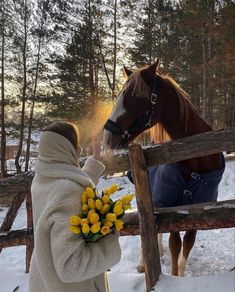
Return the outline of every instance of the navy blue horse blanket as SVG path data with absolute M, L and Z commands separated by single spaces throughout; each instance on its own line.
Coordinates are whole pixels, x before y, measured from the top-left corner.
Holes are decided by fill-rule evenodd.
M 155 208 L 170 207 L 200 203 L 217 201 L 218 193 L 218 186 L 222 178 L 225 167 L 225 162 L 224 157 L 221 153 L 222 164 L 222 168 L 206 173 L 197 173 L 188 171 L 179 163 L 162 164 L 162 165 L 150 167 L 148 168 L 149 182 L 153 200 L 153 205 Z M 133 182 L 130 172 L 128 176 L 132 182 Z M 187 179 L 185 179 L 185 174 L 187 174 Z

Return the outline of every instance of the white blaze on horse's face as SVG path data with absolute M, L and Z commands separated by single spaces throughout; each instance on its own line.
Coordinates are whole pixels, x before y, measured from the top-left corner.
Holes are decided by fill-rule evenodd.
M 126 111 L 123 105 L 124 96 L 121 92 L 117 98 L 117 101 L 109 118 L 111 120 L 114 122 L 117 122 L 118 118 L 124 114 L 125 114 Z M 107 146 L 110 145 L 110 140 L 112 137 L 112 136 L 111 132 L 105 129 L 104 128 L 103 141 L 103 152 L 106 152 L 109 147 Z
M 121 91 L 117 99 L 117 101 L 114 107 L 110 117 L 109 119 L 113 121 L 113 122 L 117 122 L 118 118 L 124 114 L 125 114 L 126 111 L 123 105 L 124 96 Z

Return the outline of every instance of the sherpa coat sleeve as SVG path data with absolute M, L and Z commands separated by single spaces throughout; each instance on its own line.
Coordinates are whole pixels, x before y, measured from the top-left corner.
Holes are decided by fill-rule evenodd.
M 86 243 L 79 235 L 73 234 L 68 230 L 69 224 L 69 217 L 74 214 L 81 208 L 81 204 L 79 198 L 83 188 L 81 186 L 78 196 L 78 184 L 74 183 L 70 181 L 68 187 L 64 182 L 64 189 L 67 191 L 57 194 L 57 203 L 53 205 L 48 212 L 47 216 L 43 216 L 43 222 L 40 222 L 36 231 L 36 244 L 38 245 L 36 250 L 38 251 L 37 260 L 40 261 L 45 256 L 39 256 L 45 253 L 43 242 L 43 232 L 45 235 L 45 229 L 50 228 L 49 237 L 52 257 L 54 268 L 60 280 L 65 283 L 78 282 L 96 277 L 104 272 L 119 261 L 121 256 L 121 251 L 117 234 L 113 234 L 106 236 L 94 243 Z M 71 183 L 73 186 L 71 189 Z

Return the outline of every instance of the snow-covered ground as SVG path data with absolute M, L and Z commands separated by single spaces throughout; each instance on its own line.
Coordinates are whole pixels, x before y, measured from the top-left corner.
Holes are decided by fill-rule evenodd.
M 168 247 L 168 234 L 164 234 L 163 238 L 164 250 L 164 255 L 162 258 L 162 274 L 155 288 L 157 292 L 222 292 L 235 292 L 235 279 L 234 272 L 229 272 L 235 265 L 235 228 L 232 229 L 222 229 L 198 232 L 197 239 L 189 259 L 185 277 L 183 278 L 170 276 L 170 257 Z M 138 259 L 140 240 L 140 236 L 129 236 L 120 238 L 122 249 L 122 259 L 116 266 L 112 267 L 109 276 L 110 288 L 111 292 L 145 292 L 145 283 L 144 274 L 138 274 L 136 270 Z M 27 287 L 28 275 L 24 273 L 25 263 L 25 246 L 4 249 L 0 255 L 0 292 L 12 292 L 18 286 L 17 292 L 27 292 Z M 224 176 L 219 188 L 219 200 L 223 200 L 234 199 L 235 189 L 235 161 L 227 161 Z M 115 182 L 123 188 L 116 196 L 122 195 L 128 192 L 134 192 L 134 187 L 129 182 L 126 177 L 112 177 L 114 178 L 101 179 L 98 186 L 99 189 L 103 189 Z M 26 215 L 25 206 L 21 206 L 12 229 L 18 229 L 26 227 Z M 0 225 L 8 209 L 0 206 Z M 137 207 L 134 200 L 133 208 Z

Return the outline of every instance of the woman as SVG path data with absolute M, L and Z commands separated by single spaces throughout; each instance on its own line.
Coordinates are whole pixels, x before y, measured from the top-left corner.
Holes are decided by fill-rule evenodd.
M 65 122 L 57 122 L 45 128 L 41 135 L 39 145 L 39 154 L 35 170 L 35 176 L 31 188 L 32 194 L 34 225 L 34 242 L 35 246 L 31 262 L 28 292 L 109 292 L 106 278 L 105 271 L 115 264 L 120 260 L 121 252 L 117 234 L 111 234 L 106 236 L 94 243 L 88 243 L 78 236 L 69 231 L 69 219 L 71 215 L 78 213 L 81 209 L 81 195 L 87 186 L 94 186 L 97 182 L 104 170 L 104 165 L 97 160 L 100 152 L 99 145 L 93 140 L 93 157 L 88 158 L 83 168 L 79 169 L 79 162 L 80 148 L 78 142 L 78 136 L 76 127 L 72 124 Z

